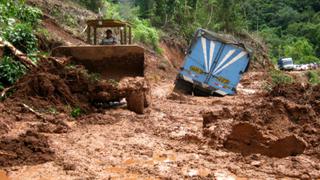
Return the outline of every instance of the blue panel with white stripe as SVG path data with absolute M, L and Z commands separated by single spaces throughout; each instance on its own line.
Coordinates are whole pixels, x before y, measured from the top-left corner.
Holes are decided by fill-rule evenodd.
M 198 87 L 207 91 L 211 94 L 230 95 L 235 94 L 235 90 L 240 80 L 242 75 L 247 69 L 250 59 L 250 52 L 244 47 L 234 41 L 229 41 L 222 38 L 215 34 L 205 30 L 199 29 L 190 47 L 182 69 L 178 77 L 183 80 L 192 83 L 196 88 Z

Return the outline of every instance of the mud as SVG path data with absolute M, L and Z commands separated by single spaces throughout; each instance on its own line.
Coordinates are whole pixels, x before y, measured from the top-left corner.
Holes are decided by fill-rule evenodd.
M 9 126 L 0 126 L 3 131 L 0 141 L 0 169 L 5 169 L 5 173 L 0 172 L 0 177 L 4 176 L 13 179 L 171 179 L 320 179 L 319 110 L 319 96 L 315 87 L 300 85 L 277 87 L 270 93 L 265 93 L 262 87 L 265 72 L 250 72 L 245 75 L 239 86 L 237 95 L 222 97 L 197 97 L 172 93 L 176 71 L 170 69 L 170 62 L 168 68 L 159 69 L 159 64 L 164 60 L 147 51 L 147 79 L 151 80 L 151 95 L 152 103 L 149 109 L 142 114 L 138 114 L 125 109 L 125 104 L 109 108 L 105 100 L 117 100 L 129 94 L 138 95 L 141 90 L 148 89 L 143 79 L 130 78 L 122 81 L 97 81 L 97 76 L 87 73 L 82 66 L 73 66 L 49 61 L 22 79 L 15 87 L 16 91 L 11 98 L 0 104 L 0 120 Z M 70 111 L 75 107 L 86 109 L 87 113 L 77 118 L 70 118 Z M 135 98 L 127 98 L 128 105 L 134 107 Z M 28 105 L 42 116 L 34 114 L 22 104 Z M 166 56 L 174 62 L 177 54 Z M 49 0 L 51 2 L 65 4 L 62 0 L 55 1 Z M 252 68 L 265 67 L 261 58 L 261 65 Z M 138 100 L 140 105 L 150 104 Z M 163 53 L 173 53 L 167 50 Z
M 15 87 L 16 91 L 6 102 L 10 104 L 22 103 L 32 107 L 39 111 L 47 111 L 53 107 L 59 112 L 69 113 L 74 108 L 79 108 L 86 113 L 90 113 L 98 111 L 97 110 L 96 104 L 106 103 L 114 101 L 118 101 L 129 96 L 135 92 L 145 92 L 149 89 L 143 78 L 126 78 L 119 82 L 112 80 L 100 79 L 93 74 L 88 73 L 82 66 L 74 66 L 63 64 L 54 59 L 45 59 L 40 62 L 38 67 L 34 69 L 19 81 Z M 143 113 L 140 107 L 139 111 L 132 108 L 132 110 L 138 113 Z M 143 97 L 138 97 L 144 101 Z
M 2 104 L 0 104 L 0 138 L 3 135 L 7 134 L 13 125 L 14 118 L 6 112 L 5 106 Z
M 65 119 L 50 119 L 48 120 L 47 120 L 43 123 L 38 124 L 37 127 L 37 131 L 43 133 L 54 133 L 58 134 L 65 133 L 69 132 L 71 128 L 70 127 L 65 121 Z
M 295 84 L 284 86 L 277 86 L 269 93 L 261 97 L 256 97 L 254 102 L 248 103 L 244 103 L 239 107 L 232 111 L 226 107 L 219 111 L 203 112 L 203 135 L 209 138 L 209 145 L 215 148 L 225 148 L 231 151 L 239 153 L 245 156 L 253 154 L 260 154 L 271 157 L 276 157 L 281 158 L 291 156 L 296 156 L 300 154 L 309 154 L 319 158 L 320 125 L 320 123 L 317 100 L 319 96 L 318 86 L 305 86 Z
M 48 143 L 48 139 L 46 136 L 36 133 L 32 131 L 27 131 L 26 133 L 21 135 L 17 138 L 5 138 L 0 140 L 0 167 L 4 167 L 20 165 L 31 165 L 43 163 L 54 160 L 54 151 L 51 150 Z
M 111 125 L 117 123 L 118 121 L 115 117 L 107 114 L 95 113 L 93 114 L 87 115 L 79 118 L 77 121 L 82 124 L 99 125 Z
M 11 123 L 3 119 L 1 119 L 0 122 L 0 128 L 1 126 L 0 131 L 0 136 L 4 134 L 8 133 L 9 129 L 10 129 L 10 125 L 9 124 Z
M 312 109 L 316 112 L 317 115 L 320 115 L 320 85 L 314 86 L 307 84 L 300 84 L 296 84 L 284 85 L 280 85 L 274 88 L 270 94 L 271 97 L 283 97 L 298 104 L 303 105 L 311 105 Z
M 270 139 L 267 137 L 263 136 L 262 132 L 256 127 L 250 124 L 246 123 L 241 123 L 232 127 L 232 132 L 228 137 L 226 142 L 224 143 L 224 147 L 232 151 L 241 153 L 245 156 L 253 154 L 260 154 L 265 155 L 271 157 L 276 157 L 281 158 L 289 156 L 295 156 L 303 153 L 307 145 L 303 140 L 293 135 L 288 136 L 280 139 L 274 140 Z

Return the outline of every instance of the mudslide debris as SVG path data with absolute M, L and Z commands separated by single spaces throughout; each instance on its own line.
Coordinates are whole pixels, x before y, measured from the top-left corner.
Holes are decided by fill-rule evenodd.
M 143 77 L 131 78 L 125 78 L 119 82 L 111 80 L 100 79 L 94 74 L 89 74 L 83 66 L 75 66 L 62 64 L 54 59 L 44 59 L 39 63 L 38 67 L 33 69 L 18 82 L 15 86 L 16 91 L 9 99 L 5 100 L 10 103 L 23 103 L 37 110 L 44 111 L 53 107 L 57 109 L 60 112 L 69 112 L 70 108 L 79 108 L 86 113 L 91 113 L 96 111 L 99 104 L 120 101 L 124 98 L 127 98 L 129 109 L 137 113 L 142 113 L 146 103 L 145 103 L 148 86 Z

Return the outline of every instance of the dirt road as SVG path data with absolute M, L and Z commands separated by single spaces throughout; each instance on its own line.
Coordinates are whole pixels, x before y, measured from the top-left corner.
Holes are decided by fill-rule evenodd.
M 319 155 L 301 154 L 294 156 L 288 156 L 280 158 L 266 156 L 259 154 L 242 155 L 231 151 L 224 147 L 219 146 L 218 142 L 212 144 L 212 139 L 204 134 L 202 113 L 207 112 L 217 112 L 228 109 L 235 112 L 243 106 L 261 100 L 260 95 L 262 81 L 258 81 L 264 73 L 249 73 L 244 78 L 236 96 L 206 98 L 202 97 L 183 96 L 171 93 L 173 86 L 170 82 L 159 82 L 152 85 L 153 104 L 144 115 L 138 115 L 123 108 L 107 110 L 99 114 L 93 114 L 76 119 L 72 119 L 67 115 L 61 114 L 50 117 L 57 122 L 62 122 L 69 128 L 59 133 L 39 133 L 39 127 L 44 123 L 32 114 L 25 112 L 19 115 L 11 115 L 15 121 L 8 133 L 2 138 L 0 156 L 1 167 L 11 179 L 130 179 L 265 179 L 269 178 L 306 179 L 315 179 L 320 177 Z M 29 151 L 37 153 L 32 156 L 23 157 L 23 161 L 17 161 L 21 156 Z M 2 158 L 6 158 L 13 155 L 11 163 L 4 163 Z M 15 154 L 13 148 L 18 148 L 22 150 Z M 12 147 L 9 142 L 16 142 L 16 146 Z M 25 133 L 28 128 L 31 132 Z

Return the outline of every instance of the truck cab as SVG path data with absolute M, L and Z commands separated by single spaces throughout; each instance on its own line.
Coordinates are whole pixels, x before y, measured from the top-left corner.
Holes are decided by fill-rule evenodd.
M 294 69 L 294 65 L 293 60 L 292 58 L 281 58 L 280 60 L 279 58 L 278 65 L 279 69 L 282 70 L 292 70 Z

